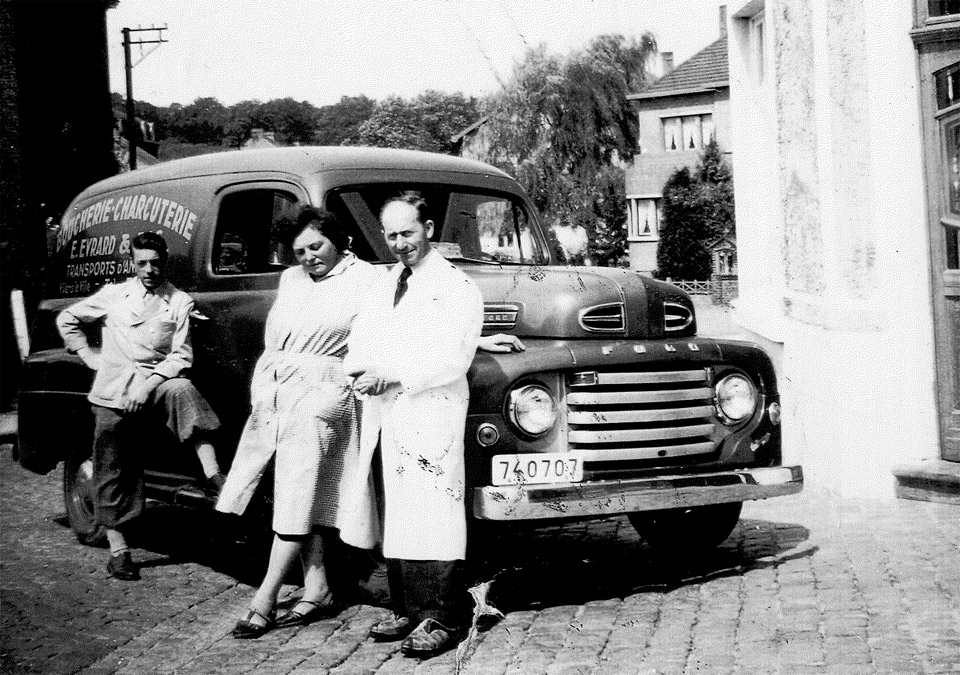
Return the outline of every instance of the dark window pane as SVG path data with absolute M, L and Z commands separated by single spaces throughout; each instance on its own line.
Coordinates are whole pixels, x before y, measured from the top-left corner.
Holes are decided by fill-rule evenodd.
M 938 109 L 943 109 L 958 103 L 960 103 L 960 64 L 955 64 L 934 74 L 937 96 L 937 105 Z
M 958 237 L 959 229 L 949 226 L 944 226 L 946 250 L 946 265 L 947 269 L 960 269 L 960 237 Z
M 222 275 L 250 274 L 274 272 L 296 262 L 285 258 L 284 254 L 274 236 L 274 226 L 282 219 L 295 217 L 298 203 L 295 197 L 287 193 L 266 189 L 253 189 L 228 194 L 223 198 L 218 215 L 213 254 L 212 267 L 215 274 Z
M 960 121 L 955 121 L 944 126 L 945 152 L 947 160 L 946 172 L 947 178 L 948 211 L 955 215 L 960 216 Z
M 941 16 L 951 14 L 956 14 L 960 13 L 960 0 L 929 0 L 928 6 L 930 16 Z

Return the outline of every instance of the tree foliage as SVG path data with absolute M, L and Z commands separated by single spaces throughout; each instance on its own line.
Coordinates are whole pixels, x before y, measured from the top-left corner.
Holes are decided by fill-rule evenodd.
M 219 145 L 225 139 L 225 129 L 229 119 L 229 111 L 215 97 L 201 97 L 185 107 L 175 103 L 169 107 L 167 127 L 169 135 L 189 143 Z
M 556 224 L 580 225 L 587 230 L 588 253 L 597 264 L 616 264 L 624 253 L 626 209 L 621 164 L 632 157 L 637 147 L 637 122 L 625 96 L 641 88 L 650 76 L 645 67 L 657 48 L 653 37 L 646 33 L 640 39 L 608 34 L 596 38 L 584 49 L 565 57 L 549 53 L 543 46 L 528 51 L 503 90 L 484 101 L 483 111 L 489 118 L 486 131 L 489 140 L 487 160 L 517 177 L 547 220 Z
M 657 253 L 658 277 L 680 280 L 706 280 L 712 275 L 712 256 L 707 244 L 720 235 L 735 235 L 734 206 L 732 175 L 715 141 L 711 141 L 704 150 L 699 163 L 692 173 L 686 166 L 673 173 L 664 185 L 662 206 L 663 216 Z
M 376 104 L 374 100 L 362 95 L 358 96 L 343 96 L 338 103 L 319 108 L 317 118 L 317 125 L 314 135 L 314 142 L 319 145 L 355 145 L 359 143 L 359 126 L 372 116 Z
M 273 131 L 278 142 L 282 144 L 312 144 L 319 110 L 307 101 L 298 102 L 292 98 L 288 97 L 262 103 L 256 100 L 240 102 L 231 107 L 229 121 L 225 129 L 225 135 L 232 147 L 240 147 L 251 135 L 252 130 L 257 128 Z
M 474 122 L 478 116 L 478 103 L 474 97 L 468 98 L 459 93 L 449 94 L 430 90 L 409 101 L 400 97 L 390 97 L 376 104 L 370 117 L 358 126 L 358 144 L 380 147 L 401 148 L 447 153 L 453 148 L 451 137 Z

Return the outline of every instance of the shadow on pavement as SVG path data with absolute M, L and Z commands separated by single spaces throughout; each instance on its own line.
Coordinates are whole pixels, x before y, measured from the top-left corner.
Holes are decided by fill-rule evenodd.
M 243 519 L 218 513 L 210 509 L 180 507 L 151 501 L 142 516 L 126 533 L 128 542 L 133 547 L 155 555 L 136 555 L 139 567 L 150 568 L 184 564 L 188 562 L 199 564 L 231 577 L 242 583 L 255 586 L 259 584 L 265 571 L 272 534 L 266 527 L 252 524 Z M 62 514 L 53 520 L 61 525 L 70 528 L 66 515 Z
M 685 557 L 672 556 L 643 544 L 632 532 L 626 519 L 617 519 L 618 526 L 605 537 L 583 536 L 588 524 L 571 524 L 567 526 L 485 533 L 481 556 L 471 564 L 471 573 L 476 582 L 494 580 L 489 595 L 490 603 L 507 612 L 625 597 L 640 592 L 662 592 L 724 576 L 739 576 L 750 570 L 776 566 L 787 560 L 815 555 L 817 547 L 797 549 L 809 536 L 809 531 L 801 525 L 742 519 L 728 540 L 718 548 Z
M 680 558 L 643 544 L 624 517 L 601 522 L 574 522 L 541 527 L 518 525 L 473 533 L 468 568 L 472 583 L 494 580 L 487 599 L 503 612 L 518 611 L 623 597 L 642 592 L 663 592 L 725 576 L 739 576 L 749 571 L 776 566 L 788 560 L 815 555 L 817 547 L 798 548 L 809 538 L 809 530 L 797 524 L 743 519 L 721 547 Z M 156 555 L 144 557 L 140 565 L 144 568 L 196 563 L 255 587 L 259 584 L 265 571 L 272 534 L 267 527 L 254 528 L 246 520 L 205 510 L 151 503 L 129 538 L 131 545 Z M 340 566 L 362 576 L 356 602 L 384 606 L 388 600 L 385 573 L 366 553 L 348 548 Z M 291 577 L 288 582 L 298 584 L 299 580 Z

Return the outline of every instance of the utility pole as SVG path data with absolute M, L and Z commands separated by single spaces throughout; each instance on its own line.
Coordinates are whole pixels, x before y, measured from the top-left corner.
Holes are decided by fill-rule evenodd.
M 136 63 L 132 63 L 131 54 L 131 45 L 157 45 L 167 42 L 163 37 L 162 31 L 166 30 L 167 26 L 159 27 L 152 27 L 146 28 L 130 28 L 126 27 L 122 29 L 125 60 L 126 90 L 126 102 L 127 134 L 129 157 L 129 168 L 134 171 L 137 167 L 137 130 L 132 84 L 132 71 L 135 66 L 154 50 L 152 49 L 142 56 Z M 156 33 L 156 39 L 131 42 L 131 33 L 152 31 Z

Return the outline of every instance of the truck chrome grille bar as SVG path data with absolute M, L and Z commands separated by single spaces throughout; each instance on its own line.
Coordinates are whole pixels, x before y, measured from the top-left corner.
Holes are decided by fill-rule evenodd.
M 712 439 L 716 421 L 709 370 L 705 368 L 654 372 L 575 372 L 569 376 L 566 396 L 569 449 L 588 451 L 585 462 L 645 460 L 664 460 L 712 453 L 717 445 Z

